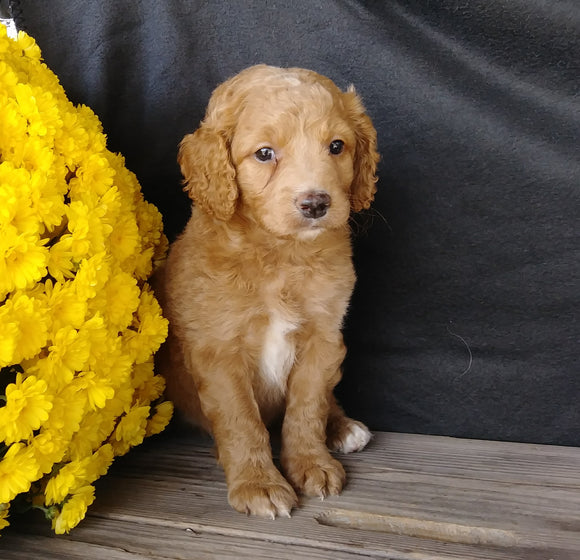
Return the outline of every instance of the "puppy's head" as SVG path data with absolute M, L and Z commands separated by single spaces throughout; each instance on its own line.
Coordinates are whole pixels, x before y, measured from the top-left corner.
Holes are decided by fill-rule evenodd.
M 376 166 L 379 158 L 376 147 L 376 132 L 353 88 L 344 93 L 330 80 L 314 72 L 301 69 L 283 69 L 261 65 L 249 68 L 221 85 L 212 94 L 204 120 L 196 132 L 186 136 L 180 144 L 179 161 L 185 180 L 185 188 L 198 207 L 221 220 L 229 220 L 235 212 L 239 212 L 276 236 L 296 235 L 307 238 L 327 229 L 336 229 L 346 225 L 350 211 L 359 211 L 369 207 L 376 190 Z

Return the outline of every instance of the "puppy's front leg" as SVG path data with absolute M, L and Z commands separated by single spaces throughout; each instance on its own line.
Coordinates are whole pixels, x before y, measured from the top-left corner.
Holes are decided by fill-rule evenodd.
M 285 473 L 296 489 L 307 495 L 324 497 L 339 494 L 345 482 L 346 476 L 342 465 L 331 456 L 326 445 L 326 431 L 333 389 L 340 379 L 340 367 L 345 355 L 345 348 L 340 334 L 333 340 L 329 340 L 315 333 L 307 337 L 305 346 L 300 353 L 289 379 L 286 411 L 282 431 L 282 445 L 281 460 Z
M 244 513 L 266 517 L 274 518 L 278 515 L 289 517 L 291 509 L 298 503 L 295 492 L 273 464 L 268 432 L 261 419 L 248 376 L 239 376 L 222 371 L 204 375 L 204 380 L 197 385 L 202 409 L 209 422 L 217 448 L 218 460 L 224 469 L 228 488 L 228 501 L 233 508 Z

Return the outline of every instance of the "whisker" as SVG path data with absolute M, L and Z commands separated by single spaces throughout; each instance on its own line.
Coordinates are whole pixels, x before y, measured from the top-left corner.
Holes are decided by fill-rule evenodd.
M 374 208 L 371 207 L 370 209 L 361 211 L 355 215 L 350 215 L 349 222 L 351 225 L 351 230 L 355 235 L 359 235 L 362 233 L 367 233 L 370 228 L 374 225 L 375 218 L 378 217 L 388 228 L 391 233 L 392 229 L 384 215 Z

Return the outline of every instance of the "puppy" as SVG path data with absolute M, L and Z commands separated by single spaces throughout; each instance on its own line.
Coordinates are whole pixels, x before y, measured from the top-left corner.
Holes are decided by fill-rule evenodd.
M 188 419 L 212 433 L 227 482 L 229 504 L 238 511 L 266 517 L 287 516 L 297 503 L 296 492 L 323 497 L 340 493 L 345 481 L 345 470 L 329 451 L 353 452 L 364 448 L 371 436 L 366 426 L 345 416 L 333 395 L 345 354 L 341 327 L 355 280 L 351 257 L 349 214 L 369 207 L 376 190 L 376 132 L 353 88 L 343 93 L 331 80 L 314 72 L 298 68 L 284 69 L 262 65 L 247 69 L 215 89 L 200 127 L 181 141 L 178 157 L 187 193 L 193 200 L 192 216 L 180 237 L 173 243 L 157 284 L 157 293 L 171 328 L 157 363 L 167 382 L 167 395 Z M 281 464 L 286 479 L 273 464 L 267 424 L 277 418 L 282 419 Z

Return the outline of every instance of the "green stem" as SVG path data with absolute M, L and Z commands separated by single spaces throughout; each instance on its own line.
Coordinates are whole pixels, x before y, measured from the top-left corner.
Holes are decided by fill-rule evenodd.
M 31 505 L 32 509 L 36 509 L 41 510 L 44 514 L 46 518 L 46 519 L 51 520 L 59 514 L 59 510 L 58 506 L 54 505 L 47 507 L 39 505 Z

